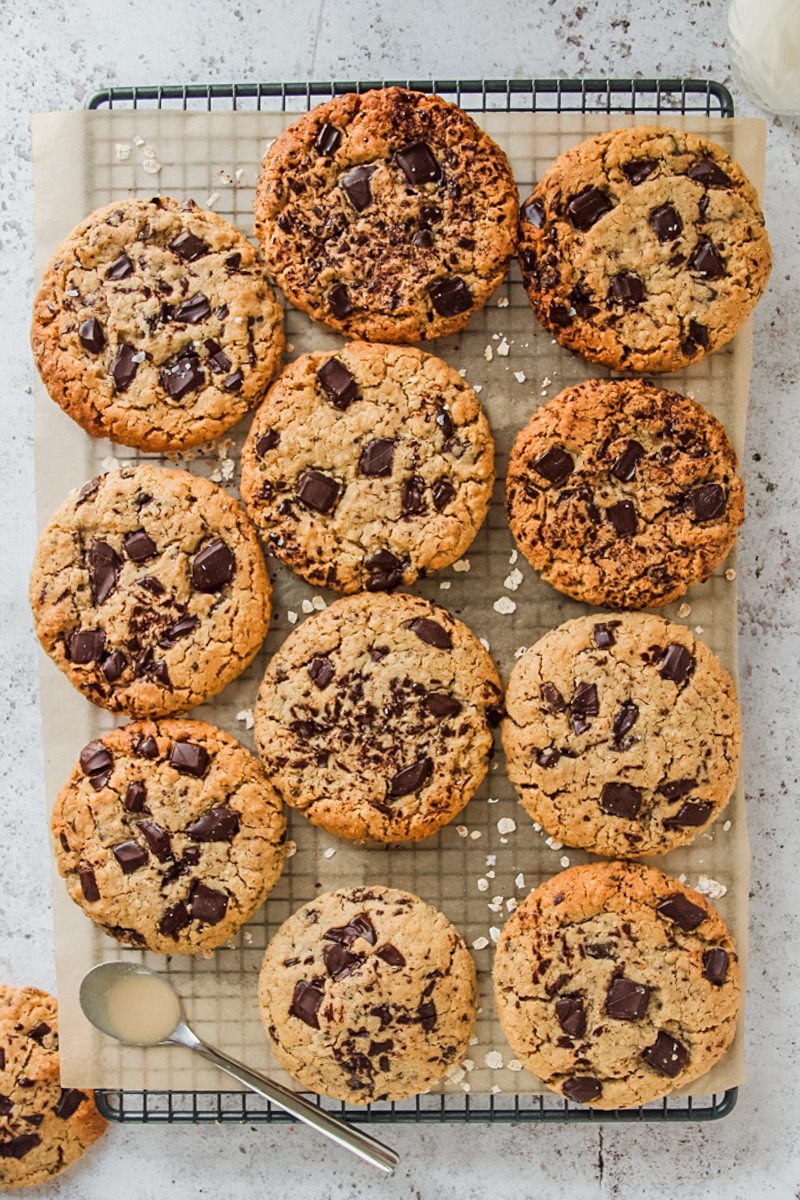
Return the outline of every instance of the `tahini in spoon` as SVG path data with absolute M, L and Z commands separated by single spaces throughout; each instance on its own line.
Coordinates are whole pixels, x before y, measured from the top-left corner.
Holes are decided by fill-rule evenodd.
M 390 1175 L 399 1161 L 396 1153 L 365 1132 L 357 1129 L 288 1089 L 258 1073 L 203 1042 L 189 1026 L 184 1016 L 180 1000 L 166 977 L 136 963 L 108 962 L 96 966 L 87 973 L 81 984 L 79 997 L 84 1016 L 100 1031 L 126 1044 L 139 1046 L 173 1044 L 192 1050 L 246 1087 L 267 1099 L 338 1144 Z

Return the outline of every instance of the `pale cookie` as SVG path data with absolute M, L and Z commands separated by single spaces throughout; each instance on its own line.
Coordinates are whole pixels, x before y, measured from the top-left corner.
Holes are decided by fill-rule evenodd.
M 219 487 L 186 471 L 139 465 L 101 475 L 70 495 L 42 533 L 36 553 L 29 587 L 36 631 L 45 651 L 78 689 L 101 707 L 135 716 L 159 716 L 184 711 L 216 694 L 248 665 L 264 641 L 270 614 L 270 585 L 256 534 L 241 506 Z
M 590 380 L 570 387 L 540 407 L 517 437 L 510 457 L 506 485 L 506 509 L 511 529 L 528 561 L 554 588 L 588 604 L 628 608 L 658 607 L 677 599 L 691 586 L 706 579 L 731 551 L 744 516 L 744 486 L 737 472 L 736 455 L 721 423 L 693 400 L 638 380 Z
M 269 662 L 254 712 L 256 741 L 271 780 L 286 803 L 303 812 L 312 823 L 342 837 L 389 842 L 415 840 L 435 833 L 464 807 L 486 774 L 493 747 L 492 728 L 502 717 L 500 680 L 493 662 L 473 633 L 444 609 L 414 595 L 363 594 L 338 601 L 310 617 L 288 637 Z
M 694 133 L 644 126 L 600 134 L 567 151 L 554 162 L 523 206 L 520 214 L 519 257 L 527 292 L 536 316 L 564 345 L 590 360 L 617 369 L 653 372 L 678 370 L 729 341 L 746 320 L 765 289 L 771 266 L 771 251 L 757 194 L 742 170 L 720 146 Z
M 656 1100 L 700 1078 L 725 1054 L 734 1037 L 740 1003 L 741 984 L 737 952 L 724 922 L 704 897 L 657 870 L 639 864 L 614 862 L 572 867 L 547 881 L 525 900 L 506 922 L 499 941 L 494 966 L 494 987 L 499 1019 L 513 1051 L 524 1066 L 567 1100 L 601 1109 L 623 1108 Z
M 493 488 L 493 438 L 477 396 L 456 371 L 439 359 L 414 348 L 351 342 L 335 353 L 321 352 L 304 355 L 287 367 L 258 411 L 242 453 L 242 496 L 270 551 L 313 585 L 332 587 L 344 592 L 387 590 L 413 583 L 417 577 L 450 564 L 466 551 L 487 514 Z
M 265 954 L 259 985 L 261 1017 L 278 1060 L 306 1089 L 350 1103 L 405 1099 L 428 1089 L 465 1053 L 474 1026 L 477 998 L 475 963 L 456 929 L 444 915 L 407 892 L 376 886 L 359 887 L 323 894 L 293 914 L 272 939 Z
M 123 198 L 91 214 L 60 244 L 50 261 L 34 306 L 32 345 L 38 369 L 52 398 L 93 437 L 106 437 L 123 444 L 153 451 L 182 449 L 219 436 L 261 399 L 279 364 L 284 345 L 282 311 L 252 244 L 230 222 L 187 201 L 156 197 L 150 200 Z
M 132 723 L 84 746 L 70 779 L 58 795 L 51 817 L 56 863 L 72 900 L 109 935 L 122 942 L 164 954 L 207 952 L 229 940 L 262 902 L 277 881 L 284 864 L 286 833 L 282 805 L 258 761 L 229 734 L 197 720 Z
M 299 118 L 267 150 L 255 198 L 255 226 L 270 271 L 292 305 L 349 336 L 379 341 L 408 342 L 449 335 L 464 326 L 472 313 L 482 308 L 503 278 L 516 241 L 518 192 L 505 154 L 464 111 L 437 96 L 391 87 L 336 97 Z
M 105 1131 L 107 1123 L 98 1111 L 92 1091 L 61 1087 L 58 1048 L 58 1022 L 56 1001 L 46 993 L 35 988 L 14 988 L 0 983 L 0 1190 L 24 1188 L 46 1182 L 76 1161 Z
M 545 635 L 516 662 L 508 684 L 502 733 L 508 773 L 528 814 L 555 839 L 608 856 L 635 857 L 658 854 L 687 843 L 711 826 L 730 800 L 738 775 L 741 737 L 739 711 L 733 680 L 713 653 L 685 627 L 645 614 L 597 614 L 572 620 Z

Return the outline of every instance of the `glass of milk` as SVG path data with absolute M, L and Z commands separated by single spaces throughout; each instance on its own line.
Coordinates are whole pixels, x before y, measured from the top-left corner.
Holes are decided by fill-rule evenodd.
M 760 107 L 776 114 L 795 116 L 800 114 L 800 0 L 731 0 L 728 18 L 730 55 L 734 70 L 751 99 Z

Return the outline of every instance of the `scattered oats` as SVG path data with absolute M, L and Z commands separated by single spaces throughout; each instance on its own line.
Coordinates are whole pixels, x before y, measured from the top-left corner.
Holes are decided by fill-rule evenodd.
M 480 830 L 472 830 L 469 835 L 471 840 L 476 840 L 480 839 L 482 835 Z
M 506 835 L 514 832 L 517 828 L 516 823 L 511 817 L 503 817 L 498 820 L 497 825 L 498 832 L 502 835 Z
M 221 183 L 226 186 L 233 186 L 234 180 L 232 176 L 228 172 L 221 168 L 218 172 L 218 177 Z
M 502 1068 L 503 1064 L 503 1059 L 501 1053 L 496 1050 L 491 1050 L 485 1056 L 484 1061 L 487 1067 L 494 1070 Z
M 508 1069 L 512 1071 L 517 1072 L 522 1070 L 522 1063 L 518 1060 L 514 1058 L 508 1061 L 506 1065 Z
M 146 173 L 153 174 L 159 173 L 161 169 L 161 164 L 155 158 L 146 158 L 142 163 L 142 168 Z
M 336 851 L 336 847 L 329 847 L 324 850 L 323 855 L 324 858 L 329 859 L 335 855 Z
M 217 192 L 212 192 L 207 198 L 206 202 L 205 207 L 209 209 L 213 209 L 215 205 L 218 201 L 221 195 Z
M 497 303 L 497 307 L 501 308 L 505 308 L 509 306 L 509 300 L 508 296 L 503 296 L 498 299 Z
M 293 857 L 297 852 L 297 844 L 293 841 L 288 841 L 286 845 L 286 854 L 287 858 Z
M 515 881 L 515 886 L 519 889 L 525 889 L 525 883 L 524 874 L 521 872 L 516 875 Z
M 312 597 L 311 603 L 314 610 L 321 611 L 327 607 L 326 602 L 323 597 L 316 595 Z
M 118 459 L 113 456 L 107 456 L 100 462 L 101 473 L 104 473 L 120 469 L 121 464 Z
M 439 586 L 441 590 L 449 590 L 451 587 L 451 581 L 444 580 L 446 581 L 441 581 Z
M 691 611 L 691 606 L 687 603 L 682 603 L 678 610 L 678 614 L 679 618 L 685 619 L 690 615 Z
M 701 894 L 709 896 L 712 899 L 719 899 L 727 893 L 727 887 L 718 881 L 704 875 L 700 875 L 698 879 L 697 889 Z
M 515 897 L 511 897 L 506 900 L 506 907 L 509 912 L 513 912 L 517 907 L 518 903 Z
M 301 603 L 301 608 L 303 613 L 307 614 L 311 613 L 315 609 L 312 603 L 308 598 L 304 598 Z
M 560 859 L 560 863 L 561 867 L 565 869 L 569 867 L 570 863 L 570 859 L 567 855 L 563 855 Z
M 497 943 L 501 932 L 498 927 L 492 926 L 489 930 L 490 936 L 493 942 Z
M 731 826 L 731 822 L 730 820 L 726 820 L 723 824 L 722 829 L 726 832 L 730 830 Z
M 699 635 L 703 635 L 704 630 L 703 626 L 698 625 L 696 626 L 695 627 L 695 633 Z
M 523 576 L 521 571 L 515 567 L 504 580 L 504 585 L 508 590 L 515 591 L 518 589 L 523 580 Z
M 298 613 L 293 610 L 287 610 L 287 619 L 290 624 L 295 624 L 298 619 Z
M 515 601 L 506 596 L 501 596 L 494 602 L 493 607 L 498 614 L 505 615 L 509 615 L 516 611 L 517 606 Z
M 727 581 L 731 582 L 735 580 L 736 576 L 736 571 L 732 568 L 728 568 L 724 574 Z
M 510 351 L 510 347 L 508 342 L 504 336 L 497 346 L 497 354 L 503 357 L 507 357 Z
M 459 573 L 469 571 L 471 566 L 469 558 L 462 558 L 452 564 L 453 570 Z
M 488 362 L 492 362 L 494 355 L 491 345 L 487 344 L 484 350 L 484 359 Z
M 124 161 L 129 159 L 131 155 L 131 147 L 129 143 L 116 143 L 115 148 L 115 156 L 118 161 Z
M 464 838 L 468 836 L 468 828 L 463 825 L 459 825 L 455 828 L 457 832 L 460 837 Z
M 483 637 L 479 638 L 480 643 L 487 652 L 490 652 L 490 645 L 489 640 Z
M 563 844 L 550 836 L 546 837 L 546 845 L 551 849 L 555 851 L 559 850 L 563 848 Z
M 516 381 L 520 384 L 526 383 L 526 377 L 523 371 L 518 371 L 514 373 L 514 377 Z
M 487 804 L 495 804 L 500 801 L 500 797 L 487 797 Z
M 236 720 L 239 721 L 244 722 L 246 729 L 249 730 L 253 728 L 254 724 L 253 709 L 241 709 L 236 715 Z
M 140 135 L 135 135 L 132 140 L 134 145 L 139 146 L 144 146 L 144 140 Z
M 479 877 L 476 882 L 476 885 L 479 891 L 483 892 L 488 891 L 489 885 L 488 879 L 484 877 Z
M 489 944 L 488 938 L 481 936 L 474 940 L 472 944 L 472 948 L 476 950 L 481 950 L 486 948 Z

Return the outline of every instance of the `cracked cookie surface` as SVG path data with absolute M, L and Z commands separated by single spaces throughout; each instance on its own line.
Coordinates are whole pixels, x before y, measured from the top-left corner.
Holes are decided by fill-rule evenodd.
M 600 1109 L 640 1105 L 664 1096 L 704 1075 L 724 1054 L 733 1040 L 740 1005 L 741 983 L 736 948 L 722 919 L 703 896 L 657 870 L 640 864 L 612 862 L 576 866 L 554 876 L 531 894 L 507 920 L 499 939 L 493 974 L 498 1014 L 507 1039 L 521 1063 L 566 1099 Z
M 314 585 L 331 587 L 344 592 L 387 590 L 412 583 L 421 574 L 447 566 L 465 552 L 486 515 L 492 494 L 494 445 L 487 419 L 473 390 L 440 359 L 412 347 L 351 343 L 334 353 L 320 352 L 304 355 L 285 369 L 256 415 L 242 453 L 242 496 L 270 551 Z
M 540 407 L 517 437 L 510 458 L 506 484 L 506 509 L 511 529 L 526 558 L 548 583 L 568 595 L 591 604 L 627 608 L 659 607 L 680 597 L 691 585 L 705 580 L 732 550 L 744 513 L 744 490 L 733 449 L 721 423 L 692 399 L 639 380 L 591 380 L 570 387 Z
M 58 1013 L 55 999 L 37 988 L 15 988 L 0 983 L 0 1190 L 23 1188 L 44 1183 L 79 1159 L 106 1129 L 107 1123 L 97 1110 L 91 1089 L 61 1088 L 58 1049 Z
M 614 369 L 654 372 L 678 370 L 729 341 L 745 321 L 765 289 L 771 266 L 771 251 L 757 194 L 742 170 L 720 146 L 694 133 L 646 126 L 615 131 L 590 138 L 563 154 L 554 162 L 520 210 L 519 257 L 528 296 L 537 318 L 567 348 Z
M 716 656 L 685 627 L 648 614 L 598 614 L 575 619 L 546 634 L 517 661 L 509 679 L 502 733 L 508 773 L 529 816 L 556 839 L 603 855 L 631 857 L 660 854 L 691 841 L 714 822 L 731 797 L 738 773 L 741 738 L 739 710 L 733 681 Z
M 413 840 L 432 835 L 466 805 L 486 773 L 493 747 L 492 728 L 502 718 L 500 678 L 489 655 L 472 632 L 446 610 L 414 595 L 362 594 L 340 600 L 310 617 L 285 640 L 268 664 L 254 713 L 256 742 L 271 780 L 286 803 L 302 811 L 312 823 L 345 838 L 388 842 Z
M 231 223 L 189 201 L 157 197 L 150 200 L 124 198 L 92 213 L 59 246 L 50 260 L 34 305 L 32 345 L 38 368 L 51 397 L 90 434 L 151 451 L 182 449 L 219 436 L 261 399 L 279 364 L 284 344 L 282 310 L 252 244 Z
M 56 862 L 70 896 L 97 925 L 120 942 L 165 954 L 195 954 L 209 951 L 229 940 L 262 902 L 279 878 L 284 864 L 286 833 L 282 805 L 258 760 L 226 732 L 199 721 L 169 720 L 158 723 L 140 722 L 121 727 L 84 747 L 69 781 L 57 796 L 51 820 Z
M 43 531 L 36 550 L 30 584 L 30 597 L 36 632 L 45 651 L 78 689 L 97 705 L 134 716 L 159 716 L 187 710 L 218 692 L 248 665 L 264 641 L 270 614 L 270 585 L 257 537 L 242 507 L 219 487 L 186 471 L 142 465 L 122 468 L 92 480 L 68 498 Z
M 335 98 L 298 119 L 267 149 L 255 198 L 256 228 L 268 267 L 292 305 L 347 335 L 369 340 L 407 342 L 443 336 L 461 329 L 473 312 L 482 308 L 503 278 L 516 241 L 518 194 L 505 153 L 460 109 L 436 96 L 391 87 Z
M 474 1027 L 477 998 L 475 964 L 457 930 L 443 914 L 407 892 L 376 886 L 352 888 L 324 894 L 297 911 L 284 923 L 267 948 L 259 982 L 261 1017 L 279 1061 L 304 1087 L 357 1105 L 380 1099 L 405 1099 L 426 1089 L 464 1054 Z

